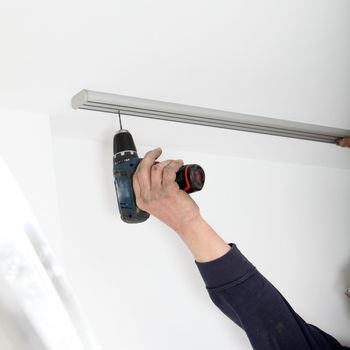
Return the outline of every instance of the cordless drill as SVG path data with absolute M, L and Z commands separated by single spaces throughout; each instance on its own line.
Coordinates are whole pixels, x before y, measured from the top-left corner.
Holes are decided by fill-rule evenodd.
M 140 223 L 145 221 L 149 218 L 150 214 L 138 208 L 136 204 L 135 195 L 132 185 L 132 177 L 139 163 L 143 159 L 138 157 L 137 151 L 131 134 L 125 129 L 121 129 L 114 135 L 113 146 L 113 170 L 115 187 L 121 219 L 127 223 Z M 204 184 L 205 178 L 205 174 L 202 168 L 196 164 L 183 165 L 176 173 L 176 181 L 180 189 L 184 190 L 186 193 L 190 193 L 201 190 Z

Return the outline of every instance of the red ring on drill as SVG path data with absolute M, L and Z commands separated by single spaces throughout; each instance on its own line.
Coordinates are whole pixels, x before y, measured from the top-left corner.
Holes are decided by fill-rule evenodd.
M 185 176 L 186 188 L 185 186 L 184 190 L 186 193 L 188 189 L 189 190 L 191 186 L 190 185 L 189 181 L 188 174 L 189 165 L 188 164 L 185 168 Z

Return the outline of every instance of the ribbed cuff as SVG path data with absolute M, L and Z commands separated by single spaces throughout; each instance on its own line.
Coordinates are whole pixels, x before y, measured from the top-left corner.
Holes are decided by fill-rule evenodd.
M 229 243 L 231 250 L 221 257 L 211 261 L 207 262 L 198 262 L 195 260 L 196 264 L 205 283 L 207 289 L 217 288 L 233 282 L 238 281 L 246 276 L 251 274 L 255 269 L 255 268 L 246 257 L 242 254 L 234 243 Z

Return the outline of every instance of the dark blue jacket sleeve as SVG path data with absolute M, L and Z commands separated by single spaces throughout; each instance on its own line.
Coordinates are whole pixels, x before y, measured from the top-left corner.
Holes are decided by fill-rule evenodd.
M 203 279 L 211 299 L 220 310 L 246 332 L 253 349 L 269 349 L 304 350 L 315 349 L 319 350 L 336 349 L 350 349 L 342 346 L 331 336 L 314 326 L 305 322 L 293 309 L 273 285 L 244 257 L 235 244 L 230 243 L 231 250 L 223 256 L 212 261 L 202 263 L 195 261 Z

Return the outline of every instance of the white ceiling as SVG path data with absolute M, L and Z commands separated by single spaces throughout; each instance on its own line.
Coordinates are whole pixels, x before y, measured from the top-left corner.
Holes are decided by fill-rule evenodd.
M 70 98 L 83 88 L 127 95 L 300 121 L 350 129 L 350 2 L 346 0 L 236 0 L 232 1 L 184 0 L 173 1 L 117 0 L 86 1 L 80 0 L 45 1 L 41 0 L 26 1 L 13 0 L 1 2 L 0 9 L 0 106 L 51 113 L 55 132 L 65 134 L 73 119 L 89 133 L 98 133 L 99 113 L 73 111 L 70 106 Z M 95 115 L 90 124 L 82 125 L 87 114 Z

